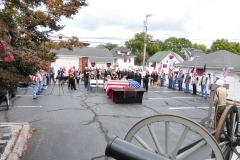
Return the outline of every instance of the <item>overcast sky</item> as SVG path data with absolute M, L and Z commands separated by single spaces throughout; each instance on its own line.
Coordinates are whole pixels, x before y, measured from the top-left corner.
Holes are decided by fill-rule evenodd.
M 73 17 L 73 20 L 69 19 L 62 19 L 61 24 L 66 25 L 64 29 L 59 32 L 52 34 L 55 35 L 62 34 L 69 37 L 75 36 L 79 37 L 80 41 L 89 42 L 94 46 L 108 42 L 116 44 L 120 46 L 124 45 L 124 42 L 134 37 L 134 34 L 144 31 L 144 21 L 146 14 L 154 14 L 148 18 L 148 34 L 152 35 L 154 39 L 159 39 L 163 41 L 170 37 L 185 38 L 189 39 L 192 43 L 197 43 L 206 45 L 209 48 L 214 40 L 223 38 L 231 41 L 240 42 L 240 8 L 239 10 L 240 0 L 88 0 L 90 5 L 81 9 L 78 14 Z

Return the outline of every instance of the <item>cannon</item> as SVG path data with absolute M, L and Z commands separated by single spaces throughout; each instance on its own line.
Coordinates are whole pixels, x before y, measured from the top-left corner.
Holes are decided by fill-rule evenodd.
M 123 140 L 117 137 L 114 137 L 109 141 L 105 151 L 105 155 L 119 160 L 138 160 L 142 159 L 147 160 L 194 160 L 202 159 L 207 160 L 230 160 L 234 157 L 240 157 L 237 147 L 240 145 L 240 135 L 238 135 L 238 128 L 239 116 L 237 107 L 232 105 L 227 106 L 222 115 L 216 130 L 207 129 L 199 123 L 193 120 L 183 116 L 171 114 L 163 114 L 151 116 L 144 119 L 135 124 L 129 131 Z

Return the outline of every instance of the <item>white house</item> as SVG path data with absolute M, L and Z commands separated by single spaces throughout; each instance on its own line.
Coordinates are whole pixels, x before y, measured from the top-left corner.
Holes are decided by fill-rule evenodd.
M 110 51 L 106 48 L 102 48 L 84 47 L 80 48 L 76 47 L 71 51 L 65 48 L 61 48 L 60 50 L 54 50 L 57 54 L 58 59 L 57 57 L 56 61 L 51 64 L 55 69 L 59 69 L 60 67 L 64 67 L 68 70 L 71 66 L 75 66 L 76 70 L 77 69 L 79 68 L 82 72 L 83 71 L 85 67 L 100 67 L 104 66 L 105 68 L 109 67 L 113 67 L 113 57 Z
M 209 84 L 210 83 L 214 83 L 214 82 L 217 76 L 224 80 L 226 84 L 229 84 L 228 94 L 227 98 L 236 101 L 240 102 L 240 56 L 236 54 L 229 52 L 225 50 L 221 50 L 208 54 L 203 54 L 197 53 L 200 51 L 198 50 L 194 50 L 196 56 L 195 57 L 192 61 L 185 61 L 178 64 L 184 72 L 187 70 L 188 66 L 191 68 L 191 72 L 192 72 L 194 67 L 196 66 L 199 78 L 200 76 L 201 78 L 203 71 L 204 65 L 206 62 L 206 73 L 210 78 Z M 226 80 L 223 76 L 223 70 L 226 66 L 228 69 Z M 200 87 L 199 86 L 198 91 L 200 91 Z
M 120 69 L 127 68 L 125 69 L 129 68 L 133 68 L 134 66 L 134 59 L 136 56 L 131 53 L 130 50 L 125 47 L 121 47 L 123 46 L 114 48 L 111 50 L 109 51 L 111 52 L 114 59 L 113 64 L 113 68 L 122 68 Z
M 169 67 L 173 65 L 174 62 L 177 67 L 178 62 L 179 63 L 184 61 L 181 56 L 180 57 L 177 53 L 170 51 L 160 51 L 156 53 L 147 60 L 147 66 L 151 74 L 152 71 L 158 71 L 159 66 L 162 64 L 162 66 L 161 70 L 164 70 L 165 73 L 168 74 L 168 71 Z

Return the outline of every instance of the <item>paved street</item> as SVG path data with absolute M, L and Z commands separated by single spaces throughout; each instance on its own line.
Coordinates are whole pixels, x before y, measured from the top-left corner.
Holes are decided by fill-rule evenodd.
M 54 160 L 103 160 L 109 158 L 105 158 L 105 149 L 110 138 L 115 135 L 123 139 L 132 126 L 144 118 L 158 114 L 165 113 L 176 114 L 184 116 L 196 121 L 200 121 L 207 116 L 209 103 L 202 98 L 194 96 L 190 93 L 188 94 L 163 87 L 149 88 L 149 92 L 144 92 L 143 104 L 115 104 L 112 100 L 108 98 L 105 92 L 100 90 L 96 91 L 87 91 L 82 84 L 78 85 L 76 91 L 68 89 L 66 84 L 61 87 L 52 84 L 38 96 L 38 100 L 32 100 L 32 89 L 26 89 L 18 90 L 17 96 L 11 100 L 11 108 L 7 111 L 0 111 L 0 122 L 29 122 L 32 127 L 37 128 L 28 142 L 28 148 L 21 160 L 45 160 L 49 159 Z

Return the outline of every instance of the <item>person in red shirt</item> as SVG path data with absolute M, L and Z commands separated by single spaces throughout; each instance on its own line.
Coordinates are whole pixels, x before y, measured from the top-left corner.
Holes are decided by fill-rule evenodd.
M 72 66 L 70 66 L 70 69 L 68 70 L 68 74 L 69 76 L 72 71 Z M 68 80 L 68 90 L 70 88 L 70 84 Z

